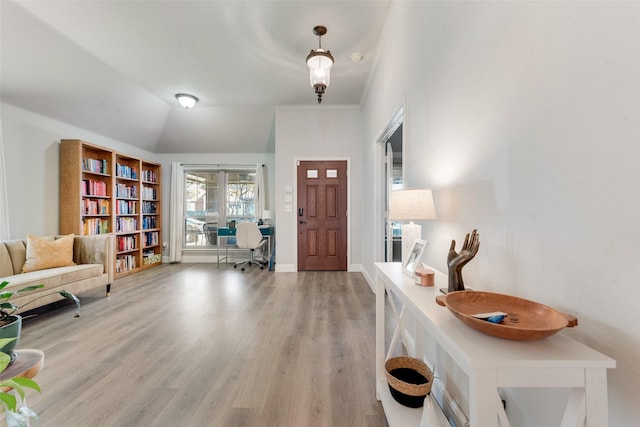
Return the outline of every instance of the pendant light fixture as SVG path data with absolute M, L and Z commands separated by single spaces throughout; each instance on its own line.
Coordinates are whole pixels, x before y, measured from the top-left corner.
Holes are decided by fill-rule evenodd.
M 186 109 L 189 109 L 195 106 L 195 105 L 199 100 L 196 96 L 184 93 L 179 93 L 175 95 L 175 96 L 178 101 L 180 105 Z
M 334 59 L 329 50 L 322 49 L 321 44 L 321 37 L 327 33 L 326 27 L 322 26 L 317 26 L 313 28 L 313 33 L 319 37 L 319 45 L 318 49 L 312 50 L 307 57 L 306 60 L 310 73 L 310 81 L 311 87 L 313 87 L 318 98 L 318 103 L 322 103 L 322 97 L 330 82 L 330 69 L 334 63 Z

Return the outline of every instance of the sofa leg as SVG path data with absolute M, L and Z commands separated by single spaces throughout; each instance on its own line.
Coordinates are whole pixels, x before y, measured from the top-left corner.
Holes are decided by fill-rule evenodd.
M 109 297 L 110 295 L 111 284 L 107 284 L 106 287 L 106 296 Z

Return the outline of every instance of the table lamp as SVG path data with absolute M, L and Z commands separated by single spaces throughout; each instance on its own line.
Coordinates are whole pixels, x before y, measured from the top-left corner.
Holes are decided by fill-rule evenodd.
M 415 239 L 421 239 L 421 226 L 412 222 L 415 220 L 429 220 L 436 219 L 436 216 L 432 193 L 431 189 L 404 189 L 391 192 L 389 220 L 402 221 L 410 221 L 402 226 L 402 258 L 403 266 L 410 253 Z
M 262 218 L 264 222 L 264 224 L 270 224 L 271 222 L 271 214 L 270 210 L 264 210 L 263 213 Z

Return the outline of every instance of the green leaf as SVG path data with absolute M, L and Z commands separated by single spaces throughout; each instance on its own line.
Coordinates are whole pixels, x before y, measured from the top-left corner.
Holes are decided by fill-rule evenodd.
M 22 288 L 16 291 L 16 293 L 22 293 L 27 292 L 46 287 L 42 284 L 38 285 L 33 285 Z
M 14 292 L 2 292 L 4 293 L 0 293 L 0 299 L 7 299 L 14 295 L 16 293 Z
M 12 394 L 4 392 L 0 392 L 0 401 L 2 401 L 6 407 L 8 411 L 15 411 L 16 409 L 17 401 L 16 397 Z
M 25 392 L 23 387 L 15 381 L 15 377 L 2 381 L 0 384 L 0 386 L 5 387 L 10 387 L 19 395 L 21 400 L 24 400 L 25 396 Z
M 3 372 L 11 362 L 11 358 L 8 354 L 1 352 L 0 353 L 0 372 Z
M 10 302 L 2 302 L 4 303 L 0 303 L 0 308 L 3 308 L 14 309 L 18 307 L 14 304 Z
M 8 344 L 16 340 L 17 338 L 15 337 L 11 337 L 13 338 L 0 338 L 0 348 L 3 347 Z
M 2 281 L 2 283 L 0 283 L 0 290 L 6 287 L 9 283 L 8 281 Z
M 41 392 L 40 386 L 33 380 L 28 378 L 20 377 L 15 377 L 14 376 L 13 381 L 22 387 L 28 388 Z
M 80 300 L 73 294 L 65 290 L 63 290 L 58 293 L 66 299 L 70 299 L 74 301 L 76 306 L 76 310 L 75 317 L 79 317 L 80 315 Z

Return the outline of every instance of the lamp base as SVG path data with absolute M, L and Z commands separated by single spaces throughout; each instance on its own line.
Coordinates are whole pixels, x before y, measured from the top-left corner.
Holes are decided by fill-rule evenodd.
M 421 239 L 421 225 L 411 222 L 408 224 L 402 224 L 402 247 L 401 251 L 402 257 L 402 264 L 405 264 L 411 252 L 414 243 L 416 239 Z

